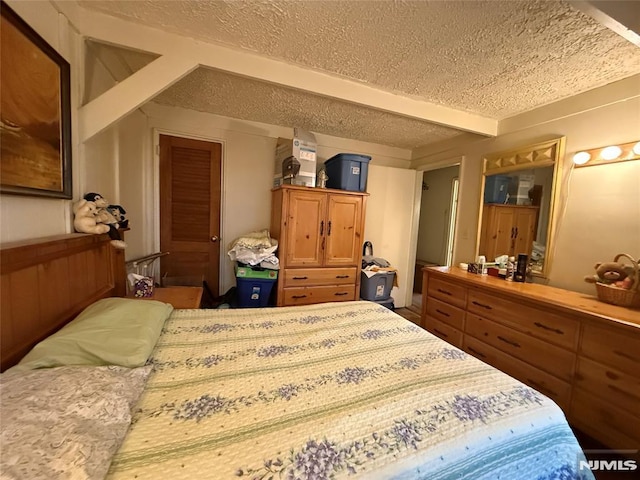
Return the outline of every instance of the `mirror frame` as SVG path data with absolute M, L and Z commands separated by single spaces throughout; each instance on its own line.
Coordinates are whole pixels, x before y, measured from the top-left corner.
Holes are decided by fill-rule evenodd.
M 565 153 L 566 136 L 562 136 L 549 140 L 523 146 L 515 149 L 487 154 L 483 158 L 483 168 L 478 226 L 476 246 L 476 256 L 478 255 L 482 230 L 482 223 L 484 204 L 484 190 L 487 176 L 549 166 L 553 166 L 552 192 L 550 198 L 548 226 L 544 265 L 541 272 L 532 272 L 533 276 L 548 278 L 553 258 L 558 211 L 563 173 L 563 161 Z

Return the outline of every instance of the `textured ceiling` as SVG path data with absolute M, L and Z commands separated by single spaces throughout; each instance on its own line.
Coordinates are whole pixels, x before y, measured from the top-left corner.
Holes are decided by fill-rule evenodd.
M 83 7 L 203 41 L 229 46 L 356 81 L 384 90 L 499 120 L 640 73 L 640 49 L 563 1 L 261 1 L 95 1 L 79 1 Z M 421 121 L 329 99 L 310 92 L 297 91 L 204 68 L 199 69 L 158 96 L 155 101 L 233 117 L 288 126 L 298 126 L 321 133 L 411 148 L 453 137 L 460 132 Z

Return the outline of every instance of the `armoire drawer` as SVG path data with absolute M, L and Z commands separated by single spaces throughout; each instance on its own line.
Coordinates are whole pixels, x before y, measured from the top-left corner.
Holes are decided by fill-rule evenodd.
M 544 310 L 520 304 L 507 299 L 494 296 L 469 288 L 467 296 L 467 310 L 471 312 L 521 331 L 527 334 L 572 350 L 576 350 L 578 342 L 580 322 L 577 320 Z
M 580 356 L 588 357 L 622 371 L 631 373 L 637 376 L 640 369 L 640 349 L 637 348 L 640 343 L 640 335 L 634 332 L 624 330 L 620 327 L 614 331 L 612 328 L 601 327 L 587 323 L 584 327 L 580 348 Z
M 357 266 L 347 268 L 320 268 L 298 269 L 284 269 L 284 288 L 306 286 L 341 285 L 356 284 L 358 272 Z
M 553 345 L 492 321 L 467 312 L 465 324 L 465 334 L 469 334 L 501 351 L 513 356 L 564 380 L 571 381 L 573 375 L 576 355 L 572 352 Z
M 463 350 L 481 360 L 510 375 L 533 388 L 552 399 L 567 413 L 570 405 L 571 391 L 571 385 L 551 375 L 488 345 L 477 339 L 465 334 L 463 342 Z
M 579 358 L 575 381 L 575 385 L 584 389 L 629 412 L 635 412 L 636 416 L 640 416 L 640 380 L 637 370 L 635 375 L 622 372 L 605 365 L 598 363 L 586 358 Z
M 284 302 L 285 306 L 302 305 L 327 302 L 348 301 L 358 300 L 356 299 L 355 285 L 340 285 L 336 286 L 322 286 L 314 287 L 286 288 L 283 290 L 284 294 Z
M 464 329 L 464 321 L 465 311 L 449 304 L 432 297 L 427 297 L 427 315 L 437 319 L 461 331 Z
M 437 336 L 449 343 L 459 348 L 462 348 L 463 339 L 463 335 L 461 331 L 450 326 L 434 318 L 427 316 L 425 320 L 425 325 L 427 330 Z
M 467 289 L 463 286 L 451 283 L 435 278 L 430 278 L 428 282 L 428 295 L 455 306 L 464 309 L 466 305 L 467 293 Z

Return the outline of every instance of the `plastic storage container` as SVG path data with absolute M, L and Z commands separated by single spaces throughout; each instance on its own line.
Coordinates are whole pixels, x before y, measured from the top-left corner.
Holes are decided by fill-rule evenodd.
M 273 287 L 277 280 L 277 270 L 264 269 L 248 266 L 240 266 L 236 265 L 237 303 L 240 308 L 264 307 L 268 306 L 270 295 Z
M 496 175 L 486 177 L 484 192 L 484 203 L 504 204 L 506 201 L 506 197 L 508 192 L 510 180 L 509 176 L 497 175 Z
M 378 272 L 369 278 L 364 272 L 361 272 L 361 276 L 360 297 L 365 300 L 376 301 L 385 300 L 389 298 L 393 285 L 396 272 L 392 271 L 387 272 Z
M 325 161 L 325 168 L 328 176 L 327 187 L 336 189 L 365 192 L 366 188 L 368 169 L 368 163 L 372 160 L 370 156 L 355 154 L 341 153 Z

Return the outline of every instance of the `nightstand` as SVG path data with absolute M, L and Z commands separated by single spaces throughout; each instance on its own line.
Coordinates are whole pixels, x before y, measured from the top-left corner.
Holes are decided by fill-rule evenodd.
M 149 297 L 135 297 L 129 294 L 128 298 L 133 298 L 143 300 L 155 300 L 170 304 L 176 309 L 196 309 L 200 307 L 203 291 L 203 287 L 183 286 L 173 286 L 169 287 L 158 287 L 154 288 L 153 296 Z

